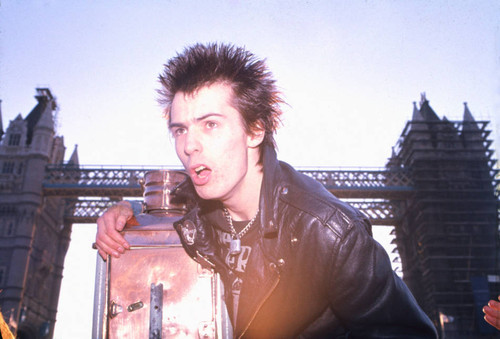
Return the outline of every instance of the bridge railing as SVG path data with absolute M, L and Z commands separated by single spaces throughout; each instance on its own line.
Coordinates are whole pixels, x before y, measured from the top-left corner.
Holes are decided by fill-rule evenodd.
M 308 170 L 303 168 L 299 171 L 322 183 L 325 187 L 335 195 L 341 198 L 400 198 L 406 196 L 412 189 L 413 184 L 407 172 L 400 169 L 389 170 L 384 168 L 374 169 L 341 169 L 314 169 Z
M 119 167 L 115 168 L 107 167 L 71 167 L 63 166 L 47 166 L 44 184 L 44 193 L 48 195 L 69 196 L 142 196 L 140 181 L 146 172 L 159 168 Z M 315 179 L 320 182 L 335 195 L 348 198 L 377 197 L 386 197 L 392 193 L 395 196 L 408 193 L 412 186 L 411 180 L 405 171 L 399 170 L 375 169 L 299 169 L 299 171 Z M 168 168 L 178 170 L 180 168 Z
M 141 180 L 147 171 L 161 169 L 152 167 L 98 166 L 86 166 L 74 167 L 61 165 L 47 167 L 43 187 L 45 196 L 58 196 L 67 197 L 66 204 L 65 218 L 67 222 L 82 223 L 92 223 L 112 204 L 124 197 L 142 197 Z M 369 168 L 347 169 L 321 169 L 299 168 L 299 171 L 315 179 L 321 183 L 331 192 L 339 198 L 348 199 L 350 203 L 367 215 L 374 225 L 394 224 L 395 219 L 395 205 L 390 201 L 405 198 L 412 190 L 412 183 L 406 171 Z M 161 168 L 166 169 L 180 170 L 178 168 Z
M 91 200 L 87 199 L 80 200 L 76 199 L 66 199 L 64 218 L 66 222 L 75 223 L 95 223 L 98 217 L 107 209 L 117 202 L 116 200 L 102 199 L 95 199 Z M 365 214 L 373 225 L 394 225 L 397 221 L 397 213 L 395 204 L 389 201 L 354 200 L 348 200 L 347 202 Z
M 46 168 L 43 186 L 45 195 L 70 196 L 142 196 L 142 190 L 140 182 L 144 175 L 148 171 L 162 169 L 170 169 L 179 170 L 179 168 L 158 167 L 122 166 L 81 166 L 51 165 Z

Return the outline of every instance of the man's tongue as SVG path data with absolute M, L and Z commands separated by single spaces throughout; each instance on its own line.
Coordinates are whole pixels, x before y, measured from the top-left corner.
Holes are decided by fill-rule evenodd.
M 212 170 L 206 169 L 208 168 L 203 168 L 202 170 L 197 172 L 197 176 L 201 178 L 203 178 L 209 175 L 211 171 Z
M 194 171 L 194 175 L 192 179 L 195 185 L 202 185 L 206 184 L 209 178 L 211 173 L 211 169 L 208 168 L 203 166 L 201 166 Z

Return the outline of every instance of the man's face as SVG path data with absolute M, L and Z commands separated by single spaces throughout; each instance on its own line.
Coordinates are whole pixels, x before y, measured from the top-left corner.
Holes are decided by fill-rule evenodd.
M 219 200 L 223 202 L 238 203 L 248 194 L 252 194 L 256 186 L 260 187 L 260 182 L 256 183 L 254 172 L 261 170 L 257 163 L 259 150 L 258 146 L 262 140 L 264 134 L 249 135 L 245 131 L 240 113 L 231 104 L 233 95 L 230 86 L 219 83 L 201 88 L 193 94 L 176 93 L 171 107 L 169 128 L 175 140 L 176 152 L 193 182 L 199 196 L 204 199 Z

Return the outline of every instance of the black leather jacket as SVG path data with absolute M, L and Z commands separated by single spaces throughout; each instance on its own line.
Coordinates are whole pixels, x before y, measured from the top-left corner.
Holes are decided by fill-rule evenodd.
M 239 301 L 238 314 L 234 336 L 249 338 L 437 338 L 436 329 L 417 304 L 407 287 L 392 270 L 389 258 L 384 249 L 372 237 L 370 224 L 364 215 L 333 196 L 318 182 L 296 171 L 288 165 L 277 160 L 275 151 L 269 147 L 264 152 L 264 174 L 260 200 L 260 240 L 253 248 L 246 269 Z M 213 203 L 195 208 L 175 225 L 187 252 L 196 260 L 209 260 L 221 274 L 223 281 L 227 279 L 229 273 L 227 267 L 218 256 L 219 252 L 213 224 L 214 214 L 221 213 Z M 194 226 L 197 230 L 193 241 L 187 243 L 182 231 Z

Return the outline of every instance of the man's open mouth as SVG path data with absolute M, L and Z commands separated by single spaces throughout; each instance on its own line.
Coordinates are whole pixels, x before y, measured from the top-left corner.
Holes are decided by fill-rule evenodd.
M 202 178 L 206 176 L 210 173 L 211 170 L 205 166 L 203 165 L 197 166 L 194 170 L 197 176 Z

